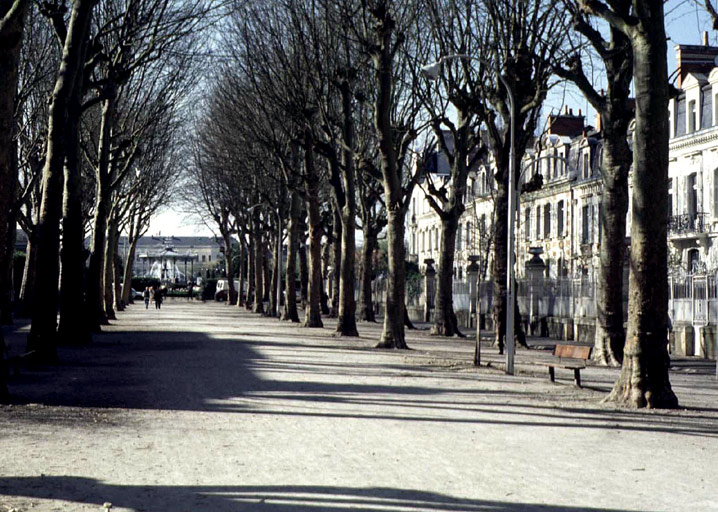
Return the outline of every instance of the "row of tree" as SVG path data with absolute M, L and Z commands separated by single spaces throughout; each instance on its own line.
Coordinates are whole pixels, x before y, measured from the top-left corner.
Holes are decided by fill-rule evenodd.
M 603 208 L 597 351 L 602 362 L 624 365 L 610 399 L 638 406 L 669 407 L 677 405 L 669 382 L 666 346 L 667 290 L 667 115 L 668 87 L 663 4 L 652 0 L 425 0 L 236 0 L 223 18 L 195 0 L 51 0 L 38 6 L 26 0 L 0 0 L 0 68 L 5 86 L 0 97 L 0 221 L 3 315 L 9 316 L 9 267 L 14 225 L 18 220 L 30 239 L 21 299 L 33 322 L 27 346 L 42 358 L 53 359 L 57 342 L 84 343 L 123 304 L 115 259 L 118 235 L 125 230 L 135 243 L 172 185 L 178 158 L 190 164 L 187 200 L 209 213 L 229 248 L 234 234 L 241 240 L 240 267 L 250 268 L 250 302 L 261 312 L 260 293 L 270 295 L 270 310 L 279 311 L 276 291 L 286 273 L 284 318 L 297 321 L 295 268 L 306 269 L 307 301 L 304 325 L 322 326 L 322 262 L 330 259 L 337 277 L 334 310 L 339 335 L 357 336 L 355 286 L 355 228 L 363 230 L 360 319 L 373 320 L 371 263 L 379 232 L 386 231 L 389 269 L 381 347 L 405 348 L 405 223 L 414 189 L 423 185 L 442 223 L 434 334 L 452 336 L 458 332 L 450 293 L 457 223 L 463 211 L 467 176 L 475 161 L 490 153 L 495 169 L 492 272 L 497 343 L 502 349 L 505 325 L 510 156 L 519 163 L 537 130 L 543 102 L 556 76 L 573 81 L 603 117 Z M 212 66 L 206 66 L 205 97 L 191 130 L 181 128 L 187 93 L 196 80 L 200 29 L 214 21 L 219 28 Z M 621 296 L 628 172 L 632 164 L 634 193 L 627 336 L 622 326 Z M 432 139 L 442 147 L 452 166 L 448 183 L 422 181 Z M 603 92 L 597 92 L 583 67 L 588 62 L 601 62 L 606 78 Z M 421 75 L 422 66 L 443 57 L 443 70 L 436 84 Z M 274 272 L 265 272 L 268 246 L 274 246 Z M 630 119 L 635 119 L 633 153 L 627 143 Z M 284 231 L 288 250 L 285 270 L 280 269 Z M 627 102 L 631 80 L 636 94 L 635 109 Z M 83 242 L 90 235 L 89 267 Z M 125 266 L 124 282 L 128 284 L 132 259 Z M 225 264 L 229 276 L 234 262 L 229 256 Z
M 0 1 L 0 60 L 2 67 L 0 164 L 2 303 L 3 322 L 11 320 L 12 281 L 11 266 L 17 222 L 28 236 L 18 314 L 32 318 L 27 348 L 37 360 L 54 361 L 58 344 L 83 345 L 129 301 L 131 262 L 120 262 L 117 248 L 121 232 L 129 235 L 131 259 L 138 239 L 148 229 L 151 216 L 167 201 L 178 175 L 187 95 L 196 80 L 199 31 L 212 13 L 200 2 L 165 0 L 55 0 L 39 3 L 22 0 Z M 0 383 L 0 395 L 6 396 L 4 381 Z
M 360 318 L 370 319 L 371 257 L 379 232 L 386 226 L 388 273 L 384 323 L 379 347 L 405 348 L 405 221 L 414 187 L 424 186 L 430 204 L 441 218 L 441 240 L 433 334 L 451 336 L 458 333 L 451 292 L 455 240 L 470 168 L 489 153 L 495 169 L 492 270 L 497 344 L 502 350 L 505 325 L 510 154 L 520 163 L 537 130 L 543 102 L 556 77 L 574 82 L 602 116 L 604 192 L 601 225 L 604 233 L 599 273 L 597 359 L 624 367 L 609 399 L 641 407 L 671 407 L 678 404 L 668 381 L 666 235 L 667 189 L 667 111 L 668 91 L 663 3 L 646 0 L 567 0 L 558 3 L 541 0 L 356 0 L 274 0 L 261 3 L 240 3 L 223 25 L 222 57 L 195 132 L 193 179 L 226 242 L 237 232 L 252 273 L 249 298 L 259 312 L 263 251 L 270 243 L 275 249 L 274 287 L 280 286 L 282 272 L 287 273 L 284 317 L 299 322 L 294 298 L 296 259 L 306 241 L 308 297 L 304 326 L 321 327 L 322 237 L 328 242 L 337 279 L 337 334 L 357 336 L 355 295 L 355 227 L 363 231 Z M 625 334 L 621 301 L 629 170 L 633 168 L 634 209 L 631 235 L 629 323 Z M 451 164 L 450 180 L 438 184 L 422 179 L 431 138 L 440 146 Z M 601 63 L 607 81 L 599 92 L 583 68 L 588 61 Z M 420 74 L 423 66 L 439 58 L 444 66 L 436 84 Z M 279 270 L 284 218 L 287 222 L 287 266 Z M 633 153 L 628 143 L 630 120 L 635 119 Z M 635 109 L 628 99 L 632 80 L 636 93 Z M 280 308 L 273 298 L 270 309 Z

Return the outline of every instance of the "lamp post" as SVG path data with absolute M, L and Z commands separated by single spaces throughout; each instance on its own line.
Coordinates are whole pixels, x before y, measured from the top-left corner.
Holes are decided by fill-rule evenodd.
M 276 314 L 278 318 L 281 318 L 281 297 L 282 293 L 281 280 L 281 275 L 283 255 L 282 250 L 282 239 L 283 225 L 281 216 L 278 208 L 274 210 L 277 220 L 278 231 L 276 248 L 278 256 L 277 257 L 278 264 L 277 273 L 277 279 L 275 285 Z M 259 203 L 248 207 L 248 212 L 260 206 L 266 205 L 266 203 Z M 241 290 L 239 292 L 241 295 Z
M 511 85 L 501 73 L 497 71 L 497 75 L 506 90 L 509 105 L 510 123 L 510 144 L 509 148 L 508 189 L 509 200 L 508 211 L 507 253 L 507 268 L 506 287 L 507 291 L 506 312 L 506 374 L 514 375 L 514 355 L 515 351 L 514 334 L 515 271 L 514 267 L 515 259 L 515 245 L 514 232 L 516 205 L 515 160 L 515 117 L 514 94 Z M 438 79 L 442 61 L 459 58 L 477 60 L 486 66 L 491 67 L 484 59 L 466 54 L 454 54 L 441 57 L 435 62 L 422 67 L 422 74 L 432 80 Z

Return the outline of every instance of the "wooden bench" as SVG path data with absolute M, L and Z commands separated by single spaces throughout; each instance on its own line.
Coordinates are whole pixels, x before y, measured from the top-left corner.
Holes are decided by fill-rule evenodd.
M 569 369 L 574 371 L 574 382 L 577 387 L 581 387 L 581 382 L 580 371 L 586 367 L 586 363 L 590 356 L 592 348 L 591 346 L 571 345 L 561 345 L 557 344 L 553 352 L 554 360 L 543 364 L 548 367 L 550 381 L 555 382 L 555 367 Z

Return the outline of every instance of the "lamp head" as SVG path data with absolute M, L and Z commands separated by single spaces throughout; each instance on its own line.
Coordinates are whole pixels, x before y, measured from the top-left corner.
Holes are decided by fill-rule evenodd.
M 422 66 L 421 71 L 423 76 L 430 80 L 435 81 L 439 78 L 441 66 L 441 60 Z

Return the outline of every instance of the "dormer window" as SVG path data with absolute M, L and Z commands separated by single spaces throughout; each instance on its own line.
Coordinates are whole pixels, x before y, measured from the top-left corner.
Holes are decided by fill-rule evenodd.
M 590 172 L 590 167 L 589 154 L 587 151 L 583 153 L 583 166 L 582 164 L 583 170 L 582 168 L 583 174 L 583 178 L 589 178 L 591 173 Z
M 696 131 L 697 127 L 697 122 L 696 101 L 692 100 L 688 102 L 688 132 L 691 133 Z

